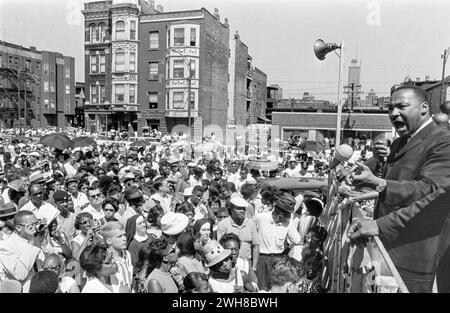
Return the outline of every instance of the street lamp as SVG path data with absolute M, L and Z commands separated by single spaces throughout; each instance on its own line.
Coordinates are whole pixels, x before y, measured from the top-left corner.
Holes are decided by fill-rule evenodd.
M 314 42 L 314 52 L 316 56 L 319 60 L 324 60 L 326 55 L 330 52 L 335 51 L 336 55 L 338 55 L 339 59 L 339 72 L 338 85 L 337 116 L 336 137 L 335 147 L 340 146 L 341 130 L 342 103 L 342 89 L 343 77 L 342 79 L 343 71 L 344 47 L 344 42 L 342 42 L 338 45 L 334 43 L 325 43 L 323 40 L 319 39 Z M 335 49 L 340 49 L 342 53 L 338 54 L 336 53 Z
M 443 59 L 442 76 L 441 84 L 440 101 L 439 105 L 441 105 L 443 102 L 443 96 L 445 73 L 445 68 L 446 64 L 450 51 L 450 47 L 446 49 L 445 48 L 443 55 L 441 55 L 441 59 Z

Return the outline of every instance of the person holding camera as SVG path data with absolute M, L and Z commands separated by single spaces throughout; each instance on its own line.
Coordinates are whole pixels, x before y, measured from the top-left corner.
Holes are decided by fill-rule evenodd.
M 79 260 L 81 254 L 85 248 L 95 243 L 103 241 L 98 234 L 100 227 L 94 225 L 94 221 L 91 214 L 86 212 L 81 212 L 76 216 L 75 221 L 75 229 L 81 232 L 71 241 L 72 251 L 72 256 L 77 260 Z
M 15 232 L 8 238 L 0 242 L 0 282 L 10 279 L 19 281 L 22 285 L 22 292 L 28 293 L 31 279 L 35 272 L 42 268 L 45 257 L 43 252 L 40 248 L 39 244 L 36 240 L 36 236 L 39 229 L 45 227 L 45 220 L 41 221 L 37 219 L 35 215 L 29 211 L 18 211 L 14 218 L 14 224 Z

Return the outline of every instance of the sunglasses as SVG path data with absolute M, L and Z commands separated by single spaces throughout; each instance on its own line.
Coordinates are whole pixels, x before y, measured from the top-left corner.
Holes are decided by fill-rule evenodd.
M 95 199 L 99 199 L 101 196 L 101 194 L 99 193 L 97 194 L 88 196 L 91 198 Z

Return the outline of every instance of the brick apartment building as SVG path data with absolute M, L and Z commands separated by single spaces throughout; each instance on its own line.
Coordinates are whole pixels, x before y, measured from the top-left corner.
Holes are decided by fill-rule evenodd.
M 191 107 L 191 117 L 192 133 L 197 136 L 201 135 L 204 128 L 210 125 L 216 125 L 225 129 L 226 122 L 228 101 L 227 96 L 228 74 L 229 40 L 229 30 L 227 22 L 221 23 L 217 10 L 214 14 L 203 8 L 199 10 L 171 12 L 152 14 L 144 14 L 140 15 L 139 34 L 140 43 L 139 52 L 139 67 L 141 71 L 139 77 L 139 93 L 138 97 L 142 112 L 141 125 L 152 128 L 158 128 L 163 131 L 187 131 L 188 119 L 188 101 Z
M 0 40 L 0 126 L 5 128 L 25 126 L 40 127 L 55 126 L 60 128 L 73 125 L 75 110 L 75 62 L 73 57 L 65 56 L 58 52 L 44 51 L 39 51 L 34 47 L 28 48 Z

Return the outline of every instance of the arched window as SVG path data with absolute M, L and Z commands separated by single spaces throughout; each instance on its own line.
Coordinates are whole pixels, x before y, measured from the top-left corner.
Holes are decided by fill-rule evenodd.
M 100 23 L 98 27 L 100 35 L 100 42 L 105 42 L 106 38 L 106 27 L 104 23 Z
M 124 40 L 125 38 L 125 22 L 123 21 L 117 21 L 115 25 L 115 40 Z
M 98 28 L 93 24 L 91 24 L 90 27 L 90 34 L 91 38 L 90 42 L 99 42 L 99 35 Z
M 123 72 L 125 69 L 125 53 L 122 49 L 118 49 L 115 54 L 115 71 L 118 72 Z

